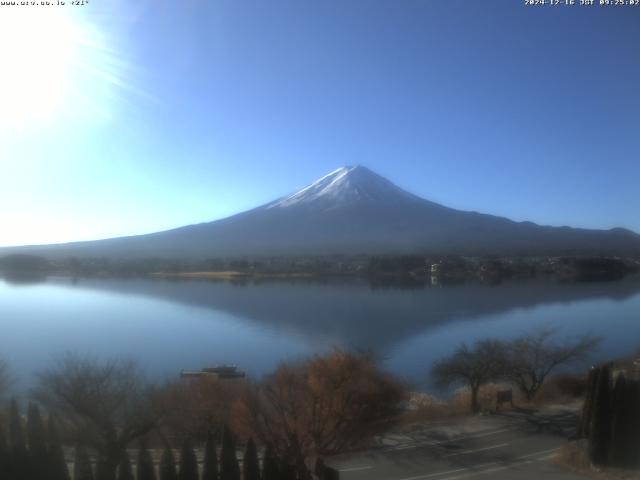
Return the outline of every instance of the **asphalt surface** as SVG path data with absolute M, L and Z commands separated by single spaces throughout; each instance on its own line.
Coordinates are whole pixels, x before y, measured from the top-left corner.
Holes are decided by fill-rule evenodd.
M 365 452 L 335 457 L 326 462 L 340 471 L 340 478 L 347 480 L 451 480 L 481 478 L 517 480 L 537 480 L 541 479 L 560 480 L 583 479 L 587 477 L 568 471 L 555 463 L 554 457 L 573 432 L 576 417 L 565 414 L 546 416 L 510 413 L 483 417 L 473 417 L 459 421 L 415 426 L 407 431 L 388 436 L 380 440 L 377 446 Z

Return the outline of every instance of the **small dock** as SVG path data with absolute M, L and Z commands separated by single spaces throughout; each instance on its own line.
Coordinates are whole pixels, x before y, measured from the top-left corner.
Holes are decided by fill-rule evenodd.
M 198 371 L 181 371 L 180 376 L 183 378 L 206 378 L 229 379 L 233 379 L 244 378 L 246 375 L 244 371 L 240 371 L 236 365 L 228 365 L 224 364 L 222 365 L 217 365 L 209 367 L 205 367 Z

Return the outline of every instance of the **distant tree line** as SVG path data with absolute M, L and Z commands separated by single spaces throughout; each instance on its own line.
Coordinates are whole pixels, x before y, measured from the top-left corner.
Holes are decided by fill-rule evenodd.
M 367 267 L 368 274 L 403 274 L 416 273 L 424 276 L 427 272 L 428 263 L 424 256 L 420 255 L 403 255 L 399 256 L 374 256 L 370 258 Z
M 38 272 L 46 270 L 50 263 L 44 258 L 39 256 L 24 254 L 13 254 L 0 258 L 0 268 L 6 271 L 11 271 Z
M 558 270 L 560 274 L 571 279 L 579 281 L 589 281 L 618 280 L 623 278 L 629 273 L 637 271 L 638 265 L 634 263 L 627 262 L 618 258 L 596 257 L 580 257 L 570 258 L 563 258 L 558 261 Z
M 137 258 L 133 259 L 91 258 L 70 257 L 52 260 L 33 255 L 15 254 L 0 258 L 0 271 L 9 276 L 38 276 L 51 272 L 74 276 L 144 276 L 159 273 L 168 275 L 189 272 L 237 272 L 246 274 L 267 275 L 306 274 L 325 277 L 351 275 L 368 277 L 374 285 L 383 285 L 397 281 L 411 286 L 407 281 L 424 286 L 431 283 L 431 278 L 435 275 L 440 282 L 480 281 L 494 283 L 513 278 L 531 278 L 539 276 L 551 276 L 569 281 L 592 281 L 617 280 L 628 274 L 640 271 L 640 259 L 584 256 L 576 257 L 517 257 L 436 255 L 422 254 L 387 255 L 348 255 L 249 257 L 225 257 L 202 259 Z
M 51 264 L 45 258 L 33 255 L 23 254 L 12 254 L 4 257 L 0 257 L 0 273 L 11 280 L 20 281 L 28 281 L 37 280 L 43 278 L 47 272 L 51 270 Z

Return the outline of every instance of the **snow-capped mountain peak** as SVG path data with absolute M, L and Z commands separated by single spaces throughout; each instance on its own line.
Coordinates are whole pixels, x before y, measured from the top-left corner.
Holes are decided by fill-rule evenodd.
M 223 219 L 140 236 L 115 238 L 90 242 L 0 249 L 0 254 L 26 253 L 54 258 L 76 257 L 80 258 L 141 259 L 152 257 L 171 259 L 197 259 L 301 255 L 306 256 L 347 254 L 364 255 L 419 253 L 427 252 L 443 254 L 491 255 L 566 255 L 568 251 L 583 254 L 640 255 L 640 235 L 621 229 L 608 231 L 539 226 L 530 222 L 516 222 L 501 217 L 452 209 L 406 192 L 381 176 L 362 166 L 349 166 L 337 169 L 306 187 L 270 203 Z
M 333 171 L 307 186 L 266 206 L 269 209 L 308 205 L 316 205 L 325 209 L 347 204 L 362 203 L 396 203 L 403 200 L 415 201 L 419 198 L 403 190 L 384 178 L 365 167 L 358 165 L 354 166 L 344 166 Z

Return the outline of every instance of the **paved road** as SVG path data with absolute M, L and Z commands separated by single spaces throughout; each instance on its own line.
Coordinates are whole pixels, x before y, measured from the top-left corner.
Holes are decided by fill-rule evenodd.
M 448 422 L 424 426 L 408 432 L 385 438 L 378 447 L 363 453 L 334 457 L 328 463 L 341 471 L 341 480 L 451 480 L 481 478 L 512 480 L 536 480 L 540 479 L 561 480 L 583 479 L 587 477 L 567 471 L 554 463 L 553 459 L 562 445 L 566 444 L 574 419 L 564 422 L 537 422 L 541 418 L 522 415 L 494 415 L 486 417 L 477 417 L 458 422 Z

